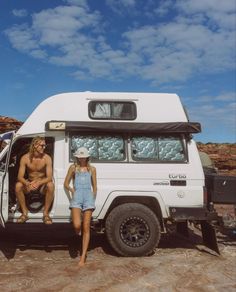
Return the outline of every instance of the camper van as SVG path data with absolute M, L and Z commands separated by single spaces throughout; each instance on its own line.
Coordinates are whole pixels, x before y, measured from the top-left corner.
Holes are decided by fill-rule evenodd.
M 50 214 L 53 220 L 53 224 L 71 222 L 69 205 L 70 198 L 63 185 L 67 170 L 74 160 L 73 154 L 80 147 L 87 147 L 91 158 L 91 162 L 97 169 L 98 192 L 96 198 L 96 208 L 93 213 L 93 225 L 101 231 L 105 232 L 109 243 L 118 254 L 124 256 L 141 256 L 150 254 L 158 245 L 161 235 L 168 231 L 168 224 L 175 224 L 178 230 L 186 233 L 188 222 L 193 220 L 201 223 L 204 239 L 209 238 L 209 232 L 214 232 L 210 223 L 215 213 L 209 208 L 204 185 L 204 174 L 196 145 L 193 139 L 193 134 L 200 133 L 201 127 L 199 123 L 189 121 L 186 111 L 177 94 L 155 93 L 84 92 L 56 94 L 40 103 L 17 132 L 9 132 L 1 135 L 0 171 L 0 221 L 1 225 L 16 223 L 16 219 L 21 215 L 15 194 L 15 186 L 21 157 L 28 151 L 32 138 L 36 136 L 45 136 L 47 147 L 45 152 L 51 156 L 53 163 L 53 178 L 55 186 L 54 200 L 51 207 Z M 29 222 L 42 223 L 43 207 L 42 197 L 33 194 L 27 196 L 26 200 L 29 211 Z

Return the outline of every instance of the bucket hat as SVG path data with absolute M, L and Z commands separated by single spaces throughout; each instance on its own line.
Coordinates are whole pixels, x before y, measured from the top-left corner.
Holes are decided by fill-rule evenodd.
M 78 148 L 74 154 L 75 157 L 80 158 L 86 158 L 90 157 L 89 153 L 87 149 L 88 148 L 82 147 L 80 148 Z

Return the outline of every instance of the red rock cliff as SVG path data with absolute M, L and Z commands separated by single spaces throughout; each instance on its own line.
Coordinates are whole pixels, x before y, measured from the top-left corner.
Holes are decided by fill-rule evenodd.
M 220 144 L 216 143 L 210 143 L 204 144 L 199 142 L 198 144 L 197 142 L 198 148 L 199 150 L 207 153 L 210 157 L 214 163 L 216 167 L 221 174 L 225 174 L 236 175 L 236 143 L 232 144 L 224 143 Z
M 17 130 L 23 123 L 22 122 L 17 120 L 13 118 L 0 116 L 0 133 L 2 133 L 13 130 Z

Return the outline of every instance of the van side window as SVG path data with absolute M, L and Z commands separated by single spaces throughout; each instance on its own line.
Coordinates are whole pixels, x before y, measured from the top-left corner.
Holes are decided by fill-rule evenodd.
M 73 154 L 78 148 L 82 147 L 86 147 L 89 151 L 92 160 L 97 162 L 102 161 L 121 161 L 125 160 L 125 142 L 121 136 L 95 135 L 72 135 L 71 138 L 70 157 L 73 161 Z
M 88 106 L 89 108 L 89 117 L 92 119 L 98 119 L 119 120 L 132 120 L 136 119 L 137 114 L 136 113 L 136 107 L 135 103 L 131 102 L 126 102 L 98 101 L 91 101 Z
M 183 143 L 180 137 L 169 137 L 164 136 L 156 137 L 141 136 L 131 137 L 131 142 L 132 158 L 135 160 L 151 160 L 158 161 L 163 162 L 161 161 L 180 162 L 185 162 L 186 160 Z

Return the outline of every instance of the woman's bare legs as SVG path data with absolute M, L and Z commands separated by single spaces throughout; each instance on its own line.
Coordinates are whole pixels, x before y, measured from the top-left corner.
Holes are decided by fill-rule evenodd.
M 88 249 L 90 238 L 90 226 L 92 214 L 93 211 L 91 210 L 85 210 L 83 214 L 83 231 L 82 248 L 82 254 L 79 261 L 79 267 L 81 267 L 85 264 L 87 251 Z
M 71 211 L 72 217 L 73 226 L 77 235 L 79 235 L 81 228 L 81 209 L 77 208 L 72 208 L 72 213 Z

